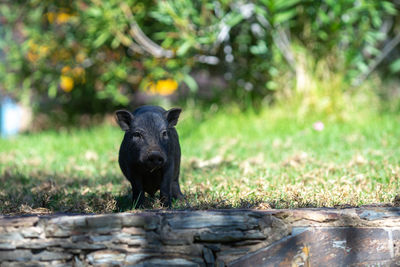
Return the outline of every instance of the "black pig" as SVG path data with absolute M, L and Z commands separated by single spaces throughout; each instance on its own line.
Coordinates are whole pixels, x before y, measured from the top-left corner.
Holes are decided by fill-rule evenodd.
M 174 126 L 177 124 L 179 116 L 181 112 L 181 108 L 173 108 L 167 111 L 160 107 L 156 106 L 143 106 L 138 108 L 132 113 L 125 110 L 120 110 L 116 111 L 116 119 L 120 127 L 125 133 L 119 152 L 119 164 L 122 171 L 125 176 L 131 183 L 133 196 L 133 204 L 136 207 L 141 207 L 144 200 L 144 191 L 153 197 L 156 191 L 160 190 L 160 201 L 167 207 L 171 207 L 171 198 L 179 199 L 183 196 L 180 189 L 179 182 L 180 162 L 181 154 L 179 141 L 177 132 Z

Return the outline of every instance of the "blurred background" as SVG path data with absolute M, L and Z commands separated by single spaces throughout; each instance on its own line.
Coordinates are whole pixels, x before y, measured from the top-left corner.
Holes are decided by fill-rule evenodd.
M 242 1 L 220 0 L 139 1 L 135 0 L 13 1 L 2 1 L 0 8 L 0 88 L 2 131 L 11 133 L 18 129 L 38 130 L 69 125 L 77 126 L 102 121 L 105 116 L 122 107 L 133 107 L 144 104 L 178 105 L 216 111 L 222 108 L 258 111 L 273 106 L 282 106 L 301 117 L 316 113 L 336 119 L 344 119 L 349 112 L 363 108 L 398 112 L 400 108 L 400 86 L 398 82 L 400 69 L 400 1 L 348 0 L 331 1 L 277 0 Z

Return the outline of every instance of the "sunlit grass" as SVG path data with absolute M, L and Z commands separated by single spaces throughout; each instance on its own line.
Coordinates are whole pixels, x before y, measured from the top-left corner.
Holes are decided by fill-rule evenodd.
M 181 187 L 186 196 L 184 200 L 174 203 L 173 208 L 180 209 L 249 208 L 337 207 L 380 203 L 390 204 L 399 192 L 400 164 L 400 116 L 391 114 L 359 116 L 355 114 L 342 122 L 316 117 L 312 119 L 299 119 L 289 115 L 282 115 L 281 110 L 265 110 L 259 113 L 234 111 L 204 112 L 189 109 L 185 111 L 178 125 L 182 150 Z M 130 195 L 130 185 L 119 170 L 117 155 L 123 132 L 116 126 L 107 124 L 88 129 L 75 129 L 22 135 L 16 138 L 0 140 L 0 214 L 21 213 L 76 212 L 96 213 L 125 211 L 129 209 Z M 146 208 L 161 208 L 160 202 L 156 199 L 146 201 Z M 313 125 L 317 120 L 325 124 L 322 131 L 314 130 Z

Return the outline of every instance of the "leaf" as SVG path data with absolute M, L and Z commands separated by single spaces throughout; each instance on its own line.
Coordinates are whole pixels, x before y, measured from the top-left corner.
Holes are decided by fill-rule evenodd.
M 243 18 L 242 14 L 238 13 L 230 13 L 226 15 L 226 19 L 225 23 L 232 28 L 233 27 L 243 20 Z
M 396 15 L 397 11 L 397 9 L 395 7 L 393 3 L 386 1 L 382 1 L 381 3 L 385 11 L 392 15 Z
M 268 50 L 267 46 L 265 42 L 266 41 L 261 40 L 259 41 L 258 41 L 257 45 L 253 46 L 250 47 L 250 52 L 255 55 L 259 55 L 266 54 Z
M 188 74 L 185 74 L 183 80 L 187 85 L 192 93 L 193 92 L 194 92 L 198 90 L 198 85 L 196 81 Z
M 191 46 L 191 41 L 188 40 L 186 41 L 178 48 L 177 53 L 178 56 L 183 56 L 188 51 Z
M 102 16 L 102 10 L 100 8 L 96 8 L 94 7 L 89 9 L 85 12 L 90 16 L 94 17 L 98 17 Z
M 57 84 L 55 83 L 51 83 L 51 85 L 49 87 L 48 92 L 48 96 L 51 98 L 55 98 L 57 94 Z
M 274 2 L 274 6 L 276 10 L 280 10 L 289 8 L 293 6 L 294 5 L 298 4 L 301 1 L 299 0 L 276 0 L 272 2 Z
M 94 47 L 98 48 L 99 47 L 101 46 L 106 42 L 110 35 L 108 31 L 107 33 L 106 31 L 102 33 L 101 33 L 93 43 Z
M 296 14 L 296 10 L 291 10 L 283 12 L 282 12 L 275 15 L 274 18 L 274 24 L 281 24 L 288 21 L 293 18 Z
M 389 68 L 392 73 L 395 73 L 400 72 L 400 58 L 396 60 L 391 64 L 390 64 Z

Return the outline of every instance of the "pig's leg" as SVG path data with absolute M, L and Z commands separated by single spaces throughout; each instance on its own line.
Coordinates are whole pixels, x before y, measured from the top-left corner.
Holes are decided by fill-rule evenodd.
M 171 207 L 171 188 L 173 176 L 173 164 L 170 165 L 165 171 L 162 179 L 160 191 L 160 199 L 164 206 L 169 207 Z
M 180 186 L 178 181 L 176 180 L 174 180 L 172 184 L 172 197 L 175 199 L 182 199 L 183 197 L 183 195 L 180 189 Z
M 141 179 L 136 179 L 131 181 L 132 189 L 132 208 L 138 208 L 142 207 L 144 200 L 144 193 Z
M 172 197 L 175 199 L 182 199 L 183 197 L 183 195 L 181 191 L 179 183 L 180 165 L 180 160 L 178 157 L 178 159 L 175 163 L 176 169 L 175 167 L 173 179 L 171 187 L 172 187 Z

